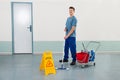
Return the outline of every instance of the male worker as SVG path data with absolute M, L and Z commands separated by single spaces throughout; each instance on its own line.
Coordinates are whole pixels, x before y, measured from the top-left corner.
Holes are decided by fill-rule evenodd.
M 70 65 L 75 65 L 76 63 L 76 32 L 77 20 L 75 16 L 74 17 L 75 9 L 74 7 L 69 7 L 69 13 L 70 17 L 67 18 L 65 30 L 63 30 L 67 33 L 66 34 L 64 38 L 65 40 L 64 53 L 64 59 L 63 60 L 59 60 L 59 62 L 63 62 L 61 61 L 66 62 L 68 62 L 68 57 L 69 59 L 68 55 L 69 57 L 68 53 L 69 55 L 69 47 L 71 52 L 72 58 L 72 63 L 71 61 Z

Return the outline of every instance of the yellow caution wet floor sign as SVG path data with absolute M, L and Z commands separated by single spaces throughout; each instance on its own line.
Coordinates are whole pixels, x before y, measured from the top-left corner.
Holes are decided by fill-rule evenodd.
M 45 70 L 45 75 L 52 74 L 50 73 L 56 74 L 56 69 L 55 71 L 54 63 L 52 55 L 52 52 L 51 51 L 47 51 L 43 53 L 42 58 L 40 65 L 40 70 Z

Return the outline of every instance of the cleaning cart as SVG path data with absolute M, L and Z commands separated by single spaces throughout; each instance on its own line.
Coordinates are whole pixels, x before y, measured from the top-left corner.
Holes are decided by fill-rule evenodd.
M 94 65 L 95 67 L 95 54 L 99 48 L 100 46 L 100 42 L 95 41 L 92 41 L 88 42 L 87 46 L 86 47 L 82 41 L 82 43 L 83 51 L 82 49 L 80 53 L 79 51 L 76 55 L 77 62 L 81 65 L 82 68 L 86 67 L 84 66 Z M 93 48 L 89 50 L 88 48 L 89 48 L 91 44 L 96 44 L 96 46 L 92 46 L 96 48 L 93 49 Z

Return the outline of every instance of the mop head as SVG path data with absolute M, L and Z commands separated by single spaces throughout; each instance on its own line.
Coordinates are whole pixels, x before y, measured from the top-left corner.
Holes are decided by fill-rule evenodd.
M 64 68 L 60 67 L 62 68 L 56 68 L 56 70 L 69 70 L 69 68 Z
M 65 67 L 64 68 L 63 63 L 60 68 L 56 68 L 56 70 L 68 70 L 70 69 Z

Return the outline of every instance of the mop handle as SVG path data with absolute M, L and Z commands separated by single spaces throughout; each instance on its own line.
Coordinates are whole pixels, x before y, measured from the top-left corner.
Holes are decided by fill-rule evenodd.
M 63 52 L 62 59 L 62 63 L 63 65 L 64 55 L 64 49 L 63 47 L 63 50 L 62 54 Z M 63 39 L 63 46 L 64 48 L 65 41 Z

